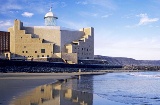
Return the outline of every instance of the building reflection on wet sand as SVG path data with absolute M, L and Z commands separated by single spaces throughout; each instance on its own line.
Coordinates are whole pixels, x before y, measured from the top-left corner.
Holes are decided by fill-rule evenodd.
M 93 87 L 92 81 L 91 81 L 87 83 L 87 84 L 92 87 L 88 87 L 90 88 L 83 86 L 83 89 L 86 91 L 82 91 L 78 89 L 81 84 L 80 80 L 74 79 L 68 79 L 62 82 L 59 82 L 52 84 L 40 86 L 34 89 L 15 99 L 11 102 L 12 104 L 13 105 L 92 105 L 93 101 L 93 95 L 91 91 L 93 90 L 92 85 Z M 88 90 L 90 91 L 87 91 Z

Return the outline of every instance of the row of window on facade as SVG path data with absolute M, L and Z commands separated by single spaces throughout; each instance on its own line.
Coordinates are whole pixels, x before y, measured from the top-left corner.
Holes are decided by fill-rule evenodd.
M 73 53 L 77 53 L 79 55 L 90 55 L 91 53 L 82 52 L 82 53 L 77 52 L 73 52 Z
M 41 49 L 41 53 L 45 53 L 45 49 Z M 22 51 L 22 53 L 28 53 L 28 51 Z M 34 52 L 37 53 L 37 51 Z
M 89 49 L 87 48 L 82 48 L 82 52 L 83 50 L 86 51 L 84 50 L 89 51 Z M 80 49 L 75 47 L 75 51 L 77 48 L 78 50 Z
M 89 57 L 78 57 L 78 59 L 89 59 Z
M 49 55 L 45 56 L 46 55 L 39 56 L 41 55 L 37 55 L 38 59 L 40 57 L 49 57 Z M 33 56 L 29 56 L 27 57 L 33 58 Z M 24 57 L 26 57 L 25 55 Z

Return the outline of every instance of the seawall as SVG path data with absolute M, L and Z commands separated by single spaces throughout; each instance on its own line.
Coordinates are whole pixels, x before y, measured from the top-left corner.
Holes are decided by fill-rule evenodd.
M 4 60 L 0 59 L 0 72 L 75 72 L 73 71 L 77 72 L 80 68 L 81 71 L 88 71 L 107 69 L 120 69 L 123 67 L 121 66 L 105 65 L 88 64 L 70 64 L 60 63 L 44 62 L 27 61 L 20 61 Z

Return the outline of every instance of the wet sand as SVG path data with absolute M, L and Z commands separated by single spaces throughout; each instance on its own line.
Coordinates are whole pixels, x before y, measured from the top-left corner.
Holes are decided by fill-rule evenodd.
M 84 72 L 78 73 L 80 72 L 76 72 L 74 73 L 0 73 L 0 105 L 8 105 L 11 100 L 15 98 L 19 95 L 36 87 L 41 85 L 53 83 L 60 79 L 63 79 L 72 78 L 76 75 L 86 75 L 99 74 L 103 74 L 107 72 Z

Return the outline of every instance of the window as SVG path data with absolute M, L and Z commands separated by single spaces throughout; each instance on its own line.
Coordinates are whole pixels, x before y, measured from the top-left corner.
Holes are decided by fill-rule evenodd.
M 44 55 L 41 56 L 44 57 Z
M 24 51 L 21 52 L 24 53 Z
M 83 48 L 82 49 L 83 51 Z
M 34 52 L 37 53 L 37 51 Z
M 46 56 L 49 57 L 49 55 Z
M 41 53 L 45 53 L 45 49 L 41 49 Z
M 28 53 L 28 51 L 25 52 Z
M 39 55 L 36 56 L 39 57 Z

